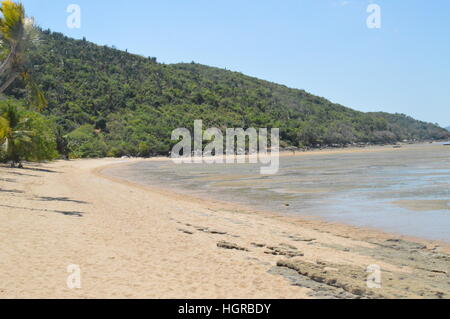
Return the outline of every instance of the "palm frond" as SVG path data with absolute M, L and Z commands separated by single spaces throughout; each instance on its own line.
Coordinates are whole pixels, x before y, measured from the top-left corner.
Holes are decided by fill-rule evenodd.
M 5 0 L 1 2 L 0 12 L 4 15 L 0 19 L 0 32 L 2 48 L 2 55 L 5 56 L 5 53 L 8 52 L 0 66 L 0 75 L 12 67 L 15 58 L 18 52 L 18 49 L 21 49 L 21 43 L 24 37 L 25 31 L 25 13 L 23 5 L 19 3 L 15 3 L 10 0 Z
M 13 42 L 20 38 L 23 31 L 25 14 L 24 8 L 21 3 L 15 3 L 11 0 L 5 0 L 1 2 L 1 6 L 0 11 L 4 16 L 0 19 L 0 31 L 3 39 L 9 42 Z
M 0 75 L 4 79 L 0 86 L 0 94 L 4 92 L 15 80 L 20 74 L 30 92 L 30 104 L 40 111 L 47 106 L 47 100 L 37 84 L 33 81 L 28 71 L 26 55 L 31 45 L 39 43 L 39 33 L 35 25 L 33 18 L 26 17 L 24 8 L 22 4 L 13 2 L 12 0 L 4 0 L 0 2 L 0 11 L 3 15 L 0 19 Z

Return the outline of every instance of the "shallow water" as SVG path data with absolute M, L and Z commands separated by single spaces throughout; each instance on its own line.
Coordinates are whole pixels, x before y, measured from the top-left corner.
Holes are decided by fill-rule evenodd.
M 365 152 L 326 154 L 317 153 L 293 157 L 281 157 L 279 174 L 272 176 L 263 176 L 259 174 L 260 165 L 250 164 L 218 165 L 184 164 L 178 166 L 170 161 L 156 162 L 141 162 L 128 166 L 107 169 L 106 173 L 140 183 L 178 189 L 183 192 L 251 205 L 261 209 L 302 216 L 315 216 L 330 221 L 347 223 L 352 225 L 376 228 L 384 231 L 450 242 L 450 147 L 439 144 L 409 146 L 405 148 L 373 152 Z

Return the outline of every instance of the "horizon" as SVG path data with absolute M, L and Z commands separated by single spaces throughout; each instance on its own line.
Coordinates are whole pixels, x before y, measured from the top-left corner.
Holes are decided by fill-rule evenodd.
M 133 54 L 156 57 L 160 63 L 170 64 L 195 62 L 201 64 L 225 69 L 308 92 L 353 109 L 365 112 L 383 112 L 404 114 L 425 122 L 435 123 L 444 128 L 450 125 L 450 99 L 450 92 L 444 88 L 450 84 L 450 62 L 442 57 L 450 55 L 450 44 L 440 41 L 450 29 L 445 16 L 446 10 L 435 3 L 427 4 L 419 0 L 410 1 L 406 4 L 394 4 L 383 1 L 343 1 L 329 0 L 318 3 L 307 1 L 300 3 L 288 1 L 282 6 L 266 2 L 255 4 L 240 4 L 241 10 L 235 11 L 236 3 L 209 4 L 202 0 L 187 5 L 179 2 L 163 3 L 138 1 L 130 8 L 115 7 L 102 1 L 91 3 L 85 0 L 75 1 L 81 9 L 81 28 L 68 28 L 67 19 L 72 13 L 67 10 L 72 1 L 43 0 L 38 3 L 24 0 L 27 15 L 34 17 L 41 28 L 59 32 L 76 39 L 85 38 L 98 45 L 108 45 Z M 371 14 L 366 11 L 370 3 L 377 3 L 381 9 L 380 29 L 369 29 L 366 20 Z M 442 3 L 443 7 L 450 9 L 450 3 Z

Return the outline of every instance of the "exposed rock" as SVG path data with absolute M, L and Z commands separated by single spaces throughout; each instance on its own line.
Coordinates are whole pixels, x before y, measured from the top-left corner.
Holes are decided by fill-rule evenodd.
M 311 291 L 308 295 L 311 297 L 319 299 L 360 299 L 361 297 L 352 294 L 347 292 L 341 288 L 334 287 L 317 282 L 305 276 L 300 275 L 297 271 L 284 267 L 272 267 L 269 271 L 270 274 L 282 276 L 288 280 L 292 285 L 310 289 Z
M 248 249 L 241 247 L 236 244 L 224 241 L 221 241 L 217 243 L 217 247 L 225 249 L 236 250 L 245 251 L 249 251 Z
M 177 230 L 186 234 L 193 235 L 194 233 L 190 231 L 183 229 L 179 229 Z
M 335 264 L 324 261 L 317 261 L 317 263 L 306 262 L 299 260 L 282 260 L 277 263 L 277 267 L 285 267 L 296 271 L 299 275 L 304 276 L 318 283 L 342 289 L 351 294 L 363 298 L 421 298 L 446 299 L 450 297 L 449 290 L 449 282 L 448 275 L 445 271 L 438 269 L 418 269 L 413 272 L 392 272 L 381 269 L 381 287 L 378 289 L 370 289 L 367 284 L 369 274 L 364 267 L 351 266 L 346 264 Z M 424 284 L 431 275 L 433 282 L 428 289 L 424 289 Z M 422 281 L 416 280 L 419 275 Z
M 425 245 L 418 243 L 407 241 L 400 239 L 388 239 L 383 243 L 379 244 L 379 245 L 390 248 L 400 250 L 411 250 L 409 251 L 416 250 L 422 250 L 427 248 Z
M 289 258 L 297 257 L 301 257 L 305 255 L 304 254 L 298 251 L 297 248 L 293 247 L 295 249 L 290 249 L 283 246 L 278 247 L 274 246 L 268 246 L 267 248 L 268 250 L 264 253 L 278 256 L 285 256 Z
M 266 247 L 266 244 L 258 243 L 251 243 L 251 245 L 258 248 L 262 248 Z
M 228 233 L 224 232 L 215 230 L 209 230 L 211 231 L 206 231 L 211 234 L 221 235 L 225 235 Z
M 368 296 L 373 294 L 366 289 L 366 281 L 367 275 L 364 269 L 347 266 L 333 267 L 338 269 L 338 271 L 328 269 L 322 265 L 315 264 L 298 260 L 292 261 L 281 260 L 276 265 L 280 267 L 285 267 L 297 271 L 300 275 L 305 276 L 316 282 L 343 289 L 345 291 L 357 296 Z
M 211 230 L 207 227 L 195 227 L 198 231 L 211 234 L 218 235 L 225 235 L 228 233 L 221 231 L 215 230 Z

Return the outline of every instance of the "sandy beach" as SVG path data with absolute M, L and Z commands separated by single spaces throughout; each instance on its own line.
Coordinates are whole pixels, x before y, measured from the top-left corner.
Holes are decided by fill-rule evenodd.
M 130 163 L 137 160 L 100 159 L 94 160 L 59 161 L 46 164 L 27 164 L 25 169 L 0 168 L 0 298 L 290 298 L 450 298 L 450 246 L 443 243 L 411 238 L 343 225 L 282 216 L 222 202 L 190 197 L 165 190 L 138 185 L 101 174 L 105 167 Z M 79 265 L 81 272 L 81 289 L 68 289 L 67 282 L 69 265 Z M 375 266 L 381 270 L 381 288 L 367 287 L 368 270 Z

